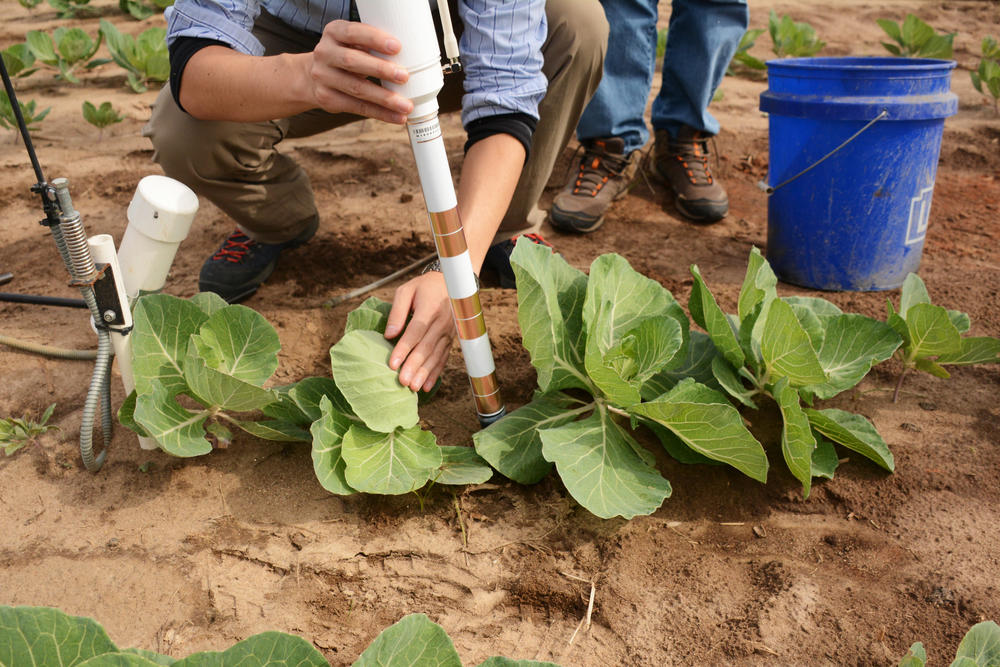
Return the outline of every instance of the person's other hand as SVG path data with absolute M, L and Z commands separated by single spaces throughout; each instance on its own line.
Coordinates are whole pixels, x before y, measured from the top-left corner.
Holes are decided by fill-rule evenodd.
M 369 80 L 370 76 L 386 82 L 405 83 L 408 79 L 408 71 L 372 54 L 368 51 L 391 55 L 398 53 L 401 47 L 399 40 L 383 31 L 362 23 L 338 20 L 326 24 L 322 37 L 313 51 L 310 72 L 314 96 L 319 107 L 332 113 L 346 112 L 402 125 L 413 108 L 411 101 Z
M 386 339 L 393 339 L 405 328 L 390 356 L 389 366 L 394 370 L 399 370 L 399 383 L 415 391 L 430 391 L 444 368 L 456 331 L 443 273 L 431 271 L 408 281 L 396 290 L 385 333 Z M 407 326 L 405 320 L 412 311 L 412 318 Z

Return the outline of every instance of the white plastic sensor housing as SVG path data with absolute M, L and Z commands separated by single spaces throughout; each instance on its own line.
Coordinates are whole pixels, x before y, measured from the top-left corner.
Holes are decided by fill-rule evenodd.
M 413 101 L 414 108 L 409 117 L 418 119 L 438 111 L 437 96 L 444 84 L 440 53 L 430 5 L 426 0 L 356 0 L 358 12 L 362 22 L 378 28 L 397 38 L 402 44 L 400 52 L 392 56 L 379 53 L 373 54 L 409 71 L 409 80 L 403 84 L 382 81 L 384 87 Z
M 127 211 L 128 224 L 118 251 L 118 258 L 128 298 L 133 301 L 141 292 L 154 292 L 162 289 L 180 243 L 186 238 L 198 208 L 198 198 L 192 190 L 176 180 L 161 175 L 149 175 L 140 181 Z

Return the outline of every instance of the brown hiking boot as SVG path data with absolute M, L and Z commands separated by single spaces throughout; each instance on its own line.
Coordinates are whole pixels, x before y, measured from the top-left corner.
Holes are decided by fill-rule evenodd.
M 675 206 L 682 215 L 696 222 L 711 223 L 722 219 L 728 213 L 728 198 L 723 186 L 714 179 L 709 166 L 708 135 L 684 126 L 675 139 L 665 130 L 655 131 L 654 166 L 656 174 L 668 184 L 675 194 Z
M 550 214 L 551 224 L 560 230 L 581 233 L 593 232 L 601 226 L 606 211 L 612 202 L 625 196 L 638 167 L 637 150 L 625 155 L 623 139 L 616 137 L 603 139 L 597 139 L 586 142 L 583 147 L 584 151 L 576 172 L 562 191 L 555 197 Z

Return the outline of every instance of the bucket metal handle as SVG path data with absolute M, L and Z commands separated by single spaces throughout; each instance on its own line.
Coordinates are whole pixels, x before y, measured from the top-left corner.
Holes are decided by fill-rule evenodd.
M 758 188 L 765 192 L 769 196 L 781 188 L 789 184 L 813 169 L 853 142 L 853 141 L 877 122 L 889 116 L 888 110 L 884 109 L 878 115 L 850 137 L 834 149 L 801 171 L 777 185 L 772 187 L 763 181 L 758 181 Z

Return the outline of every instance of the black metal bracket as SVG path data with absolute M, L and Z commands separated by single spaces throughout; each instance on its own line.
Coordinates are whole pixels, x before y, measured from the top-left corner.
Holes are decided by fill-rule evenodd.
M 125 324 L 124 312 L 124 306 L 119 299 L 119 295 L 112 270 L 110 264 L 96 264 L 98 275 L 92 285 L 95 298 L 102 321 L 97 324 L 105 326 L 121 326 Z

